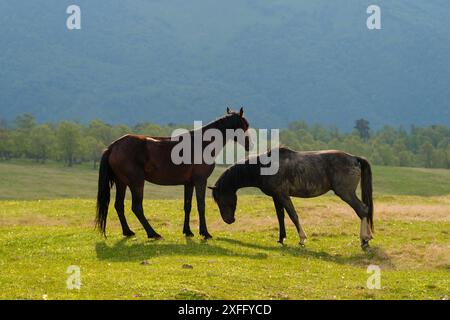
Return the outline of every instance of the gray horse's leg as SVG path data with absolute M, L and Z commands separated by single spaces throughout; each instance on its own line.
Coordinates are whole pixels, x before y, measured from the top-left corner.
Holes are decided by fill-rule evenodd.
M 368 221 L 368 209 L 366 205 L 356 196 L 355 192 L 351 192 L 353 193 L 337 194 L 340 198 L 351 206 L 361 220 L 360 231 L 360 235 L 361 247 L 364 249 L 369 246 L 369 241 L 372 239 L 372 235 Z
M 298 233 L 300 238 L 300 245 L 304 247 L 304 243 L 307 238 L 306 234 L 303 229 L 299 221 L 298 216 L 291 200 L 289 196 L 284 196 L 279 198 L 280 202 L 286 210 L 290 218 L 296 227 Z
M 275 198 L 273 198 L 274 203 L 278 220 L 279 224 L 279 241 L 277 241 L 281 244 L 283 244 L 283 242 L 286 237 L 286 233 L 284 219 L 285 214 L 284 213 L 284 208 L 280 201 Z

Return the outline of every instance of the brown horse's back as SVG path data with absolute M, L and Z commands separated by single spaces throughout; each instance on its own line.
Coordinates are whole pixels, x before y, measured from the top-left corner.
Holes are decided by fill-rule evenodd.
M 171 158 L 171 151 L 178 141 L 172 141 L 170 137 L 151 137 L 140 135 L 126 135 L 115 141 L 109 146 L 110 152 L 109 163 L 116 176 L 126 185 L 130 184 L 129 177 L 142 177 L 149 182 L 161 185 L 181 185 L 191 183 L 193 179 L 196 175 L 208 177 L 214 169 L 214 165 L 198 164 L 182 164 L 178 165 L 174 164 Z

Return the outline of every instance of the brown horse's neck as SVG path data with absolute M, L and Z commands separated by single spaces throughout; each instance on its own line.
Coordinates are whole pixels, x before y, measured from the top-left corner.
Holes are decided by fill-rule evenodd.
M 214 129 L 219 130 L 223 138 L 222 141 L 222 147 L 224 147 L 228 141 L 226 139 L 227 135 L 226 134 L 226 130 L 229 129 L 236 129 L 237 124 L 235 120 L 235 119 L 226 116 L 213 121 L 206 125 L 198 129 L 193 130 L 189 131 L 191 135 L 193 138 L 195 133 L 201 133 L 203 137 L 203 135 L 206 131 L 210 129 Z M 210 141 L 203 141 L 202 144 L 202 149 L 206 148 L 210 143 L 213 143 Z
M 226 134 L 226 130 L 229 129 L 233 129 L 235 128 L 235 124 L 230 122 L 231 118 L 223 117 L 209 123 L 201 128 L 196 130 L 200 130 L 203 135 L 207 130 L 212 129 L 216 129 L 220 131 L 225 138 Z M 195 130 L 191 131 L 194 132 Z

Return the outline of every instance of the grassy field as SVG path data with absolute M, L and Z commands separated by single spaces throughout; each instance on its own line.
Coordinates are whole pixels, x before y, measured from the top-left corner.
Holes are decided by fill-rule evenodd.
M 0 200 L 49 199 L 73 198 L 92 199 L 97 195 L 97 182 L 98 172 L 88 165 L 76 166 L 71 168 L 65 167 L 60 164 L 48 164 L 42 165 L 27 161 L 13 162 L 0 162 Z M 406 195 L 437 196 L 450 194 L 450 170 L 438 169 L 404 168 L 375 166 L 373 170 L 374 190 L 375 195 Z M 177 199 L 183 197 L 183 187 L 179 186 L 170 187 L 147 184 L 145 190 L 145 199 Z M 209 179 L 209 184 L 213 185 L 224 168 L 218 166 Z M 240 193 L 254 195 L 260 193 L 253 189 L 244 189 Z
M 117 215 L 111 209 L 108 224 L 108 239 L 101 238 L 93 229 L 96 172 L 88 168 L 65 169 L 57 165 L 35 166 L 26 163 L 0 164 L 0 197 L 5 200 L 0 200 L 0 299 L 229 299 L 447 299 L 450 292 L 450 245 L 448 232 L 450 228 L 450 171 L 374 167 L 375 203 L 375 238 L 368 253 L 359 248 L 359 221 L 350 208 L 334 196 L 329 195 L 313 199 L 293 199 L 309 238 L 305 248 L 298 247 L 298 238 L 292 224 L 287 221 L 288 238 L 284 247 L 277 244 L 278 226 L 273 206 L 267 196 L 244 194 L 239 198 L 235 224 L 230 226 L 221 221 L 216 205 L 207 198 L 207 222 L 214 239 L 205 242 L 199 236 L 187 240 L 182 236 L 183 206 L 181 199 L 169 199 L 182 196 L 181 190 L 147 185 L 148 197 L 144 204 L 147 217 L 164 239 L 159 241 L 146 240 L 144 231 L 130 211 L 130 202 L 127 202 L 127 217 L 137 237 L 129 239 L 122 238 Z M 370 290 L 366 287 L 367 267 L 372 264 L 381 267 L 381 289 Z M 67 290 L 67 269 L 72 264 L 81 268 L 81 290 Z M 195 207 L 191 225 L 194 231 L 198 225 Z

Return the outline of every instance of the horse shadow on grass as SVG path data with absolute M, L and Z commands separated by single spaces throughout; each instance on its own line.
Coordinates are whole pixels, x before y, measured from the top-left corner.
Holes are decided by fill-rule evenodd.
M 262 253 L 250 254 L 242 253 L 238 253 L 222 247 L 213 245 L 207 241 L 197 242 L 186 237 L 186 243 L 164 243 L 164 240 L 154 241 L 148 241 L 144 243 L 137 243 L 129 244 L 132 239 L 125 238 L 110 246 L 103 242 L 98 242 L 95 247 L 97 258 L 100 260 L 105 260 L 114 262 L 141 261 L 154 257 L 167 256 L 187 255 L 194 256 L 217 256 L 238 257 L 252 259 L 266 259 L 268 254 Z
M 296 257 L 312 258 L 325 261 L 332 262 L 339 264 L 346 264 L 360 266 L 366 266 L 370 264 L 375 264 L 382 265 L 387 268 L 395 268 L 395 266 L 386 252 L 381 248 L 377 246 L 370 247 L 368 250 L 349 256 L 345 256 L 338 254 L 333 255 L 324 251 L 315 251 L 308 249 L 308 247 L 302 247 L 298 246 L 294 247 L 284 245 L 272 246 L 267 246 L 251 243 L 244 242 L 239 240 L 218 237 L 217 240 L 231 244 L 264 251 L 275 251 Z

